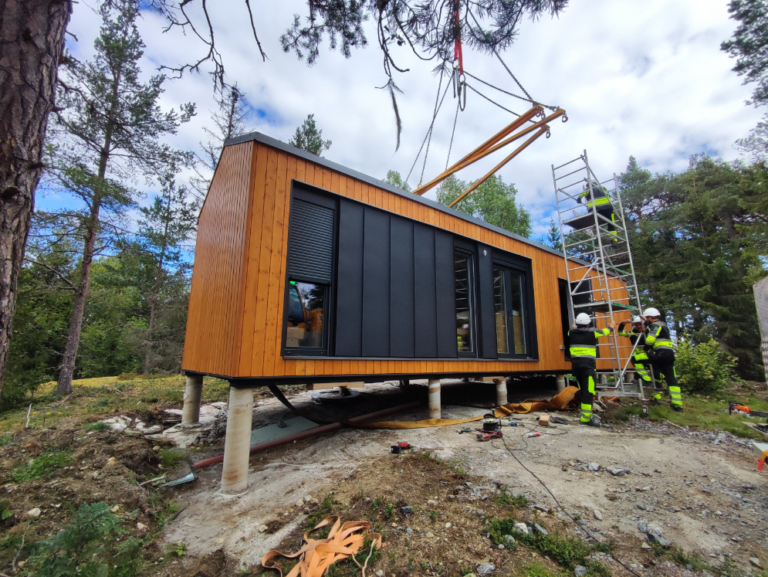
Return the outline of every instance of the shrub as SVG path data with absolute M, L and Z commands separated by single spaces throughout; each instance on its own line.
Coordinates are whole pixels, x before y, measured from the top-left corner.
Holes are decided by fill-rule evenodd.
M 710 394 L 718 391 L 729 385 L 735 378 L 733 371 L 736 365 L 736 359 L 728 353 L 714 340 L 694 345 L 691 341 L 681 339 L 678 343 L 676 355 L 676 368 L 679 383 L 683 391 L 687 393 Z
M 62 530 L 36 545 L 35 550 L 24 569 L 31 569 L 33 575 L 47 575 L 70 576 L 88 575 L 110 577 L 131 577 L 137 573 L 140 568 L 141 541 L 133 537 L 126 537 L 128 531 L 123 528 L 121 520 L 112 513 L 105 503 L 81 504 L 74 517 Z
M 72 456 L 67 452 L 62 451 L 60 452 L 48 452 L 43 454 L 29 462 L 26 467 L 20 467 L 14 471 L 14 481 L 19 482 L 28 481 L 50 476 L 55 470 L 67 465 L 72 462 Z

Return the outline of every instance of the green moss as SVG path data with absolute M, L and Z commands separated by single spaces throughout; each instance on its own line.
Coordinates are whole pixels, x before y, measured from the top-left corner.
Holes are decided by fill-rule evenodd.
M 13 474 L 15 482 L 23 482 L 38 479 L 52 475 L 56 470 L 72 462 L 72 457 L 70 453 L 65 451 L 50 451 L 34 459 L 25 466 L 14 470 Z

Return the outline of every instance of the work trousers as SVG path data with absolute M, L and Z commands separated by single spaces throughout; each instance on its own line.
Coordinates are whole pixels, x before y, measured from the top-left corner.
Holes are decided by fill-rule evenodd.
M 597 378 L 596 370 L 593 368 L 584 368 L 572 367 L 572 373 L 578 383 L 581 393 L 581 422 L 589 422 L 592 418 L 592 408 L 595 392 L 595 385 Z
M 615 213 L 611 205 L 603 205 L 597 207 L 597 213 L 605 218 L 613 224 L 607 224 L 603 221 L 599 219 L 600 226 L 606 226 L 608 230 L 613 236 L 617 236 L 615 225 L 612 223 L 615 223 Z
M 649 362 L 649 359 L 637 360 L 633 358 L 632 365 L 636 372 L 639 378 L 646 383 L 651 383 L 651 376 L 649 372 L 650 367 L 648 366 Z
M 669 389 L 671 404 L 683 407 L 681 390 L 678 384 L 674 367 L 675 357 L 674 351 L 669 349 L 661 349 L 659 350 L 650 350 L 648 354 L 654 372 L 654 376 L 657 382 L 659 382 L 662 375 Z

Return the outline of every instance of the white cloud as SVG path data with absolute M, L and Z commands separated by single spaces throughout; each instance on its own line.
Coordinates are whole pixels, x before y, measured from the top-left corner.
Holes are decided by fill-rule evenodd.
M 739 157 L 732 144 L 754 126 L 762 113 L 743 104 L 751 92 L 731 70 L 733 63 L 718 47 L 731 36 L 735 23 L 728 19 L 727 0 L 648 0 L 644 2 L 618 2 L 606 0 L 573 0 L 560 18 L 523 22 L 517 42 L 502 57 L 535 98 L 562 106 L 568 111 L 569 123 L 554 122 L 551 139 L 541 139 L 499 172 L 505 180 L 517 184 L 520 203 L 530 210 L 536 222 L 534 236 L 544 234 L 554 202 L 550 165 L 563 163 L 587 148 L 594 170 L 603 178 L 623 171 L 630 154 L 651 171 L 684 170 L 691 154 L 706 151 L 730 160 Z M 398 99 L 404 126 L 401 149 L 395 153 L 395 126 L 387 92 L 375 88 L 386 83 L 373 29 L 368 35 L 371 45 L 347 58 L 326 49 L 312 68 L 280 49 L 279 37 L 291 23 L 293 14 L 307 12 L 304 0 L 276 2 L 252 1 L 258 33 L 270 60 L 262 62 L 253 40 L 243 0 L 217 0 L 211 13 L 215 25 L 217 45 L 224 56 L 230 81 L 236 81 L 254 108 L 264 111 L 266 118 L 252 117 L 251 127 L 286 142 L 308 113 L 314 113 L 320 129 L 334 142 L 327 158 L 378 178 L 393 168 L 407 175 L 431 120 L 438 80 L 430 73 L 435 64 L 418 61 L 404 48 L 397 52 L 399 63 L 411 70 L 395 79 L 405 94 Z M 149 75 L 158 64 L 186 63 L 205 54 L 205 47 L 190 34 L 185 37 L 177 30 L 162 34 L 163 21 L 155 14 L 145 14 L 140 27 L 147 45 L 145 69 Z M 207 74 L 186 74 L 183 79 L 167 83 L 162 105 L 175 106 L 190 100 L 198 104 L 199 115 L 170 140 L 177 147 L 196 148 L 214 104 Z M 470 91 L 466 110 L 460 113 L 451 157 L 456 160 L 512 120 L 511 116 Z M 436 122 L 424 177 L 426 181 L 445 167 L 456 103 L 449 94 Z M 517 91 L 513 82 L 495 58 L 465 50 L 464 59 L 466 70 L 509 91 Z M 82 3 L 77 5 L 70 29 L 80 38 L 75 50 L 80 58 L 89 54 L 99 19 Z M 478 178 L 503 158 L 500 152 L 460 175 L 463 179 Z M 473 82 L 479 90 L 519 112 L 525 108 L 509 97 Z M 410 179 L 412 186 L 419 182 L 421 160 Z

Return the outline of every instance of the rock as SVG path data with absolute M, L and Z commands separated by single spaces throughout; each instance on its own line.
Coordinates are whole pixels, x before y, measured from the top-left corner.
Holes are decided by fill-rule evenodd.
M 623 477 L 624 476 L 631 472 L 629 471 L 631 470 L 622 468 L 615 467 L 609 467 L 605 469 L 613 476 Z
M 446 529 L 450 529 L 452 525 L 451 523 L 446 523 L 445 526 Z
M 378 577 L 384 577 L 385 574 L 383 570 L 377 570 L 375 574 Z
M 520 522 L 516 522 L 515 525 L 515 529 L 527 535 L 529 534 L 528 528 L 526 524 Z
M 42 512 L 40 508 L 36 507 L 32 509 L 31 509 L 25 513 L 25 516 L 28 517 L 33 518 L 37 518 L 41 516 Z
M 665 539 L 659 535 L 651 532 L 646 533 L 649 543 L 655 543 L 665 548 L 669 548 L 672 544 L 670 541 Z
M 126 428 L 123 432 L 125 436 L 134 437 L 141 437 L 145 434 L 140 431 L 134 429 L 130 429 Z
M 594 516 L 596 520 L 601 521 L 603 520 L 603 516 L 601 511 L 597 509 L 596 508 L 593 512 Z
M 410 535 L 413 533 L 413 530 L 410 528 L 406 528 L 406 532 L 409 536 Z
M 489 575 L 495 571 L 495 566 L 489 563 L 485 563 L 478 566 L 477 571 L 477 575 L 481 577 L 485 575 Z
M 752 565 L 757 568 L 761 568 L 761 563 L 759 558 L 753 557 L 749 559 L 749 560 Z
M 268 530 L 268 526 L 264 524 L 262 524 L 258 529 L 259 532 L 262 533 L 266 532 Z
M 117 513 L 119 511 L 120 507 L 119 505 L 115 505 L 115 506 L 111 508 L 111 512 L 113 513 Z
M 128 426 L 130 424 L 130 420 L 124 417 L 120 416 L 109 418 L 101 421 L 99 421 L 108 425 L 112 431 L 121 432 L 125 430 Z
M 427 502 L 427 506 L 433 507 L 437 507 L 438 505 L 437 501 L 433 500 L 428 500 Z
M 499 544 L 498 547 L 499 550 L 504 550 L 505 548 L 506 547 L 502 544 Z
M 636 506 L 639 509 L 644 511 L 646 510 L 646 506 L 640 503 L 637 503 Z
M 139 429 L 140 431 L 143 435 L 147 435 L 158 434 L 163 432 L 163 428 L 162 425 L 153 425 L 155 426 L 148 427 L 144 429 Z
M 136 525 L 136 529 L 139 531 L 144 532 L 148 530 L 148 527 L 144 524 L 140 522 L 139 521 Z
M 533 527 L 536 532 L 544 536 L 548 536 L 548 531 L 538 524 L 533 524 Z
M 435 537 L 435 535 L 430 531 L 428 531 L 425 536 L 426 538 L 430 539 L 434 539 Z
M 587 571 L 586 567 L 579 565 L 577 565 L 574 569 L 574 576 L 577 577 L 582 577 L 586 575 Z
M 482 509 L 477 509 L 474 513 L 480 516 L 484 516 L 486 514 L 484 510 Z
M 600 466 L 599 464 L 595 462 L 590 462 L 588 468 L 589 466 L 589 470 L 593 472 L 596 472 L 600 470 Z
M 538 511 L 545 513 L 549 513 L 549 509 L 545 507 L 538 505 L 534 505 L 533 508 Z
M 642 521 L 638 521 L 637 526 L 638 530 L 643 533 L 647 533 L 649 529 L 648 530 L 648 526 L 647 522 L 640 520 Z
M 413 506 L 402 506 L 401 508 L 401 512 L 405 515 L 411 514 L 413 510 L 412 507 Z
M 304 506 L 304 502 L 302 498 L 295 503 L 296 508 L 297 507 L 302 507 Z
M 507 542 L 512 544 L 516 543 L 516 542 L 515 538 L 511 535 L 505 535 L 505 539 Z
M 311 495 L 307 495 L 303 498 L 305 502 L 310 503 L 313 501 L 313 497 Z

